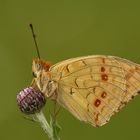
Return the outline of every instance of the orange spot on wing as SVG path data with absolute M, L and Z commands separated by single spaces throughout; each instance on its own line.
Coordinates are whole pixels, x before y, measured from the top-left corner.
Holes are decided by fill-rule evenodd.
M 105 68 L 103 67 L 101 67 L 101 72 L 105 72 Z
M 102 74 L 101 76 L 102 80 L 107 81 L 108 79 L 108 78 L 107 74 Z
M 94 103 L 95 106 L 98 107 L 99 107 L 99 106 L 101 103 L 102 102 L 98 99 L 96 99 Z
M 106 98 L 107 94 L 104 90 L 101 95 L 102 98 Z

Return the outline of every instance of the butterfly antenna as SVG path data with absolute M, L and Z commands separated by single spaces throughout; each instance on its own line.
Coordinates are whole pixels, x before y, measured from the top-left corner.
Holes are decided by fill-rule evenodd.
M 34 32 L 33 25 L 31 24 L 29 24 L 30 28 L 31 28 L 32 34 L 35 44 L 38 57 L 40 60 L 40 55 L 37 42 L 36 40 L 36 36 Z

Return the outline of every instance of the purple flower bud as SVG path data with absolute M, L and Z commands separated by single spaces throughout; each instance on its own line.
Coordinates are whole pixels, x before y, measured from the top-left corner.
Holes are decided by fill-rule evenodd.
M 20 92 L 17 96 L 17 103 L 20 109 L 23 113 L 29 114 L 33 114 L 40 111 L 44 105 L 45 105 L 46 101 L 44 94 L 39 90 L 36 89 L 32 87 L 28 87 L 26 88 L 21 91 Z

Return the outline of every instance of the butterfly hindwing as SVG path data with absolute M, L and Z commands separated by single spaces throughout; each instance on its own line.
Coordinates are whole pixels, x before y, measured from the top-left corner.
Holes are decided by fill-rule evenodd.
M 58 86 L 57 93 L 58 94 L 57 101 L 73 114 L 76 117 L 80 120 L 91 124 L 94 126 L 100 126 L 104 124 L 109 121 L 110 117 L 128 102 L 131 98 L 140 88 L 140 82 L 134 76 L 140 76 L 138 72 L 137 73 L 139 66 L 137 66 L 137 71 L 135 64 L 121 58 L 116 57 L 102 56 L 89 56 L 87 57 L 76 58 L 64 61 L 63 61 L 51 67 L 50 71 L 52 74 L 52 79 L 58 82 Z M 137 82 L 135 86 L 133 86 L 133 82 Z M 129 79 L 127 78 L 129 74 Z M 133 74 L 132 72 L 133 69 Z
M 118 57 L 117 57 L 113 59 L 116 59 L 119 63 L 120 65 L 123 69 L 125 73 L 126 85 L 126 92 L 123 102 L 127 102 L 126 103 L 130 100 L 135 96 L 137 95 L 140 90 L 140 65 L 137 64 L 132 62 L 125 59 L 122 59 Z

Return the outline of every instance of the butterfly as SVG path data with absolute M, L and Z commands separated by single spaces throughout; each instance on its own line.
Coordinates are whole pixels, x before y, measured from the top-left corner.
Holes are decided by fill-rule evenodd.
M 38 56 L 38 58 L 33 59 L 32 66 L 33 78 L 31 86 L 39 89 L 42 93 L 39 92 L 33 88 L 27 88 L 20 92 L 18 96 L 19 105 L 22 107 L 24 113 L 34 113 L 34 108 L 36 112 L 41 109 L 42 102 L 43 96 L 48 97 L 46 98 L 54 101 L 62 106 L 66 109 L 79 120 L 90 124 L 96 127 L 101 126 L 105 124 L 110 120 L 111 116 L 118 112 L 132 99 L 140 92 L 140 65 L 126 59 L 114 56 L 100 55 L 95 55 L 79 57 L 70 59 L 57 63 L 53 65 L 51 63 L 40 58 L 40 56 L 36 39 L 32 24 L 30 26 L 35 44 Z M 37 96 L 35 102 L 31 100 L 30 96 L 34 99 L 33 93 L 39 94 L 41 96 Z
M 42 59 L 38 58 L 33 60 L 32 67 L 33 74 L 34 78 L 33 77 L 33 82 L 46 97 L 50 99 L 55 101 L 66 109 L 79 120 L 90 124 L 96 127 L 102 126 L 108 122 L 113 114 L 120 111 L 130 100 L 140 92 L 140 65 L 137 64 L 130 61 L 129 60 L 114 56 L 98 55 L 92 55 L 90 56 L 85 56 L 76 58 L 68 59 L 53 65 L 46 61 Z

